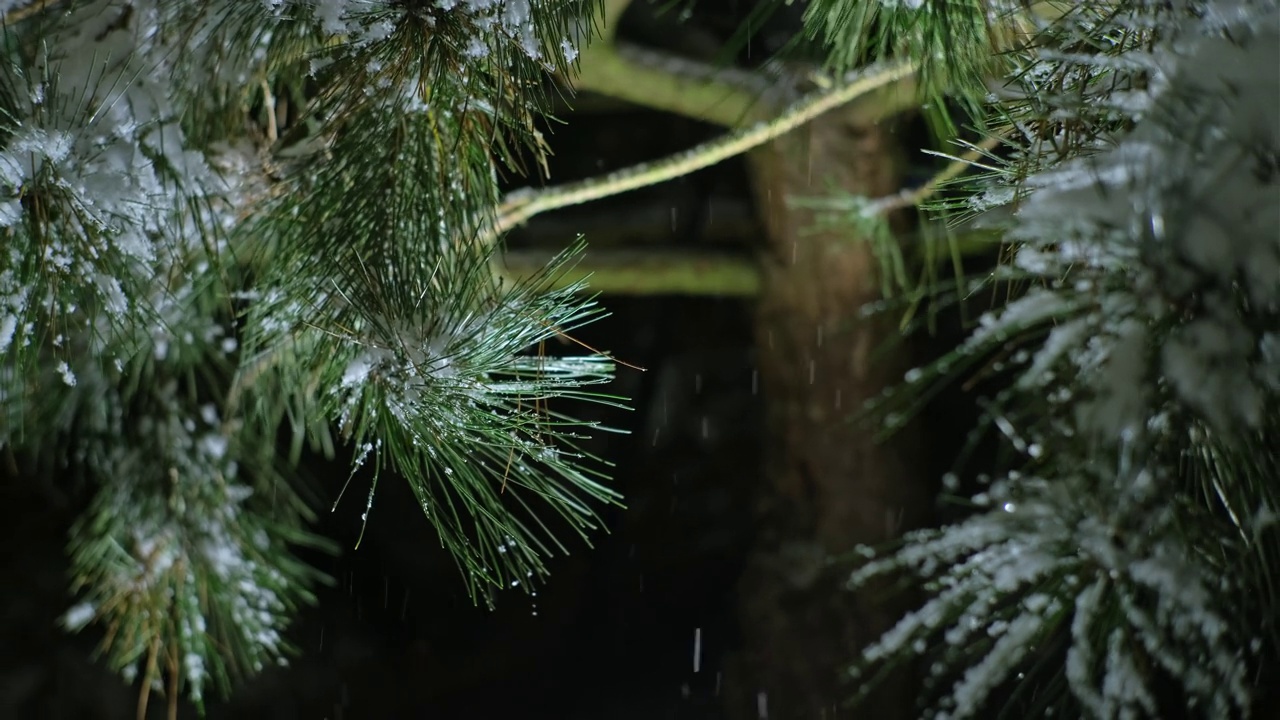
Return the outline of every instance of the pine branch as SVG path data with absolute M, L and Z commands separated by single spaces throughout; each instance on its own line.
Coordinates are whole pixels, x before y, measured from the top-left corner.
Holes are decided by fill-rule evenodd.
M 841 0 L 815 0 L 805 12 L 806 31 L 829 49 L 829 65 L 839 73 L 874 59 L 892 56 L 917 58 L 921 64 L 920 86 L 932 109 L 931 115 L 940 127 L 952 128 L 947 109 L 947 99 L 959 102 L 973 118 L 983 118 L 989 79 L 1004 77 L 1011 63 L 1024 50 L 1027 38 L 1035 32 L 1036 22 L 1023 3 L 1000 0 L 924 0 L 920 2 L 852 3 Z
M 1000 137 L 992 135 L 986 138 L 958 156 L 939 155 L 950 158 L 950 162 L 941 170 L 919 187 L 905 189 L 896 194 L 873 200 L 866 203 L 864 212 L 876 215 L 885 215 L 901 209 L 920 208 L 936 194 L 950 183 L 975 166 L 978 161 L 988 156 L 1002 141 Z
M 451 245 L 496 203 L 495 165 L 514 156 L 507 143 L 529 141 L 546 68 L 564 71 L 575 42 L 590 39 L 577 0 L 514 14 L 501 4 L 467 3 L 448 10 L 393 3 L 88 1 L 4 30 L 10 61 L 0 68 L 0 225 L 8 240 L 0 254 L 0 392 L 5 398 L 0 446 L 39 457 L 75 458 L 98 484 L 93 506 L 72 532 L 72 564 L 81 601 L 65 619 L 67 627 L 105 626 L 107 663 L 141 684 L 141 714 L 154 686 L 167 688 L 171 716 L 182 692 L 196 703 L 289 654 L 281 633 L 320 576 L 290 555 L 298 545 L 325 545 L 304 530 L 309 513 L 294 491 L 289 465 L 306 439 L 331 451 L 330 422 L 373 457 L 374 467 L 402 473 L 459 562 L 476 597 L 540 576 L 563 528 L 582 534 L 595 525 L 592 504 L 616 501 L 595 461 L 574 445 L 591 426 L 565 416 L 564 401 L 618 401 L 585 388 L 608 380 L 613 365 L 605 355 L 550 359 L 527 351 L 599 315 L 593 304 L 573 291 L 535 292 L 542 276 L 508 288 L 492 277 L 488 248 Z M 258 116 L 268 137 L 277 92 L 301 102 L 303 116 L 273 130 L 292 155 L 275 170 L 276 187 L 262 200 L 255 150 L 244 137 Z M 252 369 L 261 352 L 278 358 L 239 387 L 230 380 L 235 368 Z M 289 458 L 274 446 L 283 425 L 293 423 L 295 445 Z
M 563 275 L 545 280 L 542 287 L 549 291 L 571 288 L 602 295 L 642 296 L 663 295 L 706 296 L 728 298 L 752 298 L 758 296 L 762 280 L 758 264 L 749 258 L 723 252 L 698 251 L 681 248 L 591 249 Z M 519 282 L 535 277 L 557 253 L 551 250 L 522 249 L 505 251 L 495 265 L 502 277 Z M 955 254 L 963 256 L 989 253 L 996 242 L 987 235 L 958 232 L 950 235 L 947 240 Z M 928 261 L 938 263 L 951 258 L 951 254 L 939 254 Z M 931 242 L 921 235 L 919 242 Z
M 575 90 L 595 92 L 648 108 L 664 111 L 726 127 L 736 127 L 767 112 L 774 105 L 767 98 L 776 85 L 760 74 L 728 68 L 719 68 L 659 52 L 613 42 L 599 42 L 585 50 L 570 80 Z
M 760 72 L 721 67 L 627 44 L 614 42 L 596 44 L 587 49 L 572 82 L 575 88 L 605 95 L 643 107 L 670 112 L 686 117 L 727 127 L 736 127 L 771 116 L 778 111 L 778 97 L 793 80 L 772 78 Z M 915 95 L 916 79 L 914 73 L 859 97 L 851 113 L 860 122 L 874 123 L 919 105 Z
M 702 252 L 679 249 L 605 250 L 588 250 L 581 260 L 565 273 L 545 281 L 544 290 L 556 290 L 577 287 L 604 295 L 648 296 L 653 295 L 688 295 L 726 297 L 754 297 L 759 291 L 761 279 L 757 264 L 747 258 L 723 252 Z M 555 256 L 555 252 L 543 250 L 506 250 L 498 263 L 504 276 L 519 282 L 537 276 Z
M 947 207 L 996 227 L 1005 263 L 934 298 L 955 303 L 996 282 L 1013 290 L 1009 300 L 984 316 L 959 348 L 914 371 L 871 408 L 892 430 L 948 382 L 997 383 L 967 447 L 995 434 L 1003 451 L 967 519 L 939 530 L 917 533 L 854 573 L 858 582 L 907 570 L 924 580 L 929 599 L 864 654 L 859 673 L 923 653 L 931 659 L 925 713 L 970 718 L 990 714 L 996 688 L 1011 688 L 1006 715 L 1053 713 L 1103 718 L 1162 716 L 1185 707 L 1209 717 L 1247 716 L 1262 683 L 1257 673 L 1280 656 L 1276 617 L 1277 514 L 1274 455 L 1257 444 L 1280 423 L 1278 352 L 1262 351 L 1280 308 L 1280 244 L 1274 219 L 1274 172 L 1252 172 L 1244 157 L 1274 157 L 1276 136 L 1242 117 L 1275 119 L 1280 58 L 1276 3 L 1220 1 L 1206 7 L 1159 4 L 1080 3 L 1037 32 L 1034 55 L 1019 60 L 991 126 L 1005 125 L 1008 151 L 981 164 L 985 172 L 966 181 L 978 192 Z M 1024 649 L 1031 643 L 1041 649 L 1035 660 Z
M 756 124 L 707 143 L 690 151 L 671 156 L 663 160 L 633 167 L 601 177 L 541 190 L 521 190 L 509 193 L 498 207 L 495 220 L 479 236 L 480 243 L 487 244 L 540 213 L 584 203 L 667 181 L 712 165 L 765 144 L 801 126 L 821 114 L 912 75 L 915 66 L 907 61 L 874 66 L 848 75 L 840 82 L 803 98 L 774 119 Z
M 720 253 L 699 253 L 681 249 L 667 251 L 648 249 L 644 250 L 595 250 L 585 254 L 572 270 L 559 278 L 552 287 L 560 287 L 589 279 L 592 290 L 607 295 L 687 294 L 721 296 L 754 296 L 759 290 L 758 268 L 752 263 Z M 876 199 L 842 198 L 792 199 L 799 205 L 827 213 L 829 226 L 841 227 L 851 215 L 856 216 L 857 233 L 866 237 L 877 237 L 886 217 L 897 210 L 920 207 L 998 144 L 999 138 L 990 137 L 954 159 L 922 185 Z M 551 252 L 535 250 L 505 250 L 497 264 L 501 275 L 510 278 L 525 278 L 535 273 L 554 256 Z M 996 242 L 985 234 L 949 232 L 947 238 L 952 257 L 988 253 Z M 884 262 L 885 267 L 903 267 L 904 261 L 897 239 L 885 238 L 883 242 L 874 240 L 882 253 L 897 251 L 896 260 Z M 926 262 L 931 266 L 941 259 L 929 253 Z M 899 285 L 910 290 L 904 277 L 899 276 Z M 886 288 L 886 296 L 893 297 L 892 288 Z M 927 243 L 933 242 L 922 235 L 921 239 Z

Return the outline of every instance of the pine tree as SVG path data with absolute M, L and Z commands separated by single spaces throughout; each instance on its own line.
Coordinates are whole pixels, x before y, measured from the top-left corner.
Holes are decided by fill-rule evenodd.
M 853 585 L 906 570 L 922 575 L 930 599 L 867 650 L 854 673 L 860 688 L 900 663 L 926 659 L 926 716 L 975 717 L 1001 705 L 1017 716 L 1158 717 L 1185 706 L 1207 717 L 1250 713 L 1264 666 L 1280 657 L 1276 578 L 1280 546 L 1274 441 L 1280 418 L 1280 234 L 1276 228 L 1278 15 L 1274 0 L 1042 3 L 995 0 L 813 0 L 805 16 L 809 32 L 827 51 L 831 76 L 786 111 L 685 155 L 591 182 L 499 197 L 497 179 L 546 149 L 534 121 L 548 109 L 548 75 L 606 73 L 618 57 L 590 46 L 599 9 L 588 3 L 521 0 L 16 0 L 1 3 L 6 62 L 0 72 L 0 215 L 6 239 L 0 258 L 0 444 L 32 473 L 84 475 L 96 487 L 92 506 L 70 534 L 75 605 L 64 617 L 68 628 L 100 627 L 106 662 L 150 691 L 201 700 L 289 654 L 284 627 L 324 577 L 294 553 L 330 544 L 307 528 L 316 511 L 294 469 L 302 451 L 354 450 L 353 473 L 372 467 L 364 519 L 375 522 L 377 479 L 391 473 L 407 481 L 476 600 L 542 580 L 561 527 L 586 536 L 599 503 L 616 502 L 599 461 L 575 444 L 589 426 L 545 409 L 550 398 L 620 402 L 592 391 L 611 376 L 614 360 L 599 351 L 555 359 L 529 350 L 602 314 L 579 282 L 559 282 L 579 246 L 518 282 L 494 264 L 500 234 L 534 214 L 677 176 L 773 139 L 831 107 L 917 73 L 937 136 L 951 140 L 971 121 L 983 135 L 932 182 L 896 197 L 813 200 L 879 241 L 886 287 L 914 313 L 998 288 L 1014 298 L 986 315 L 954 353 L 914 371 L 869 410 L 892 432 L 944 383 L 981 375 L 1005 378 L 973 438 L 995 431 L 1006 450 L 961 523 L 914 534 L 854 572 Z M 949 240 L 956 282 L 938 279 L 936 246 L 902 247 L 882 221 L 886 211 L 929 201 L 936 215 L 985 230 Z M 976 248 L 1004 258 L 994 273 L 965 276 L 963 255 Z M 744 104 L 716 103 L 725 125 L 741 124 Z
M 925 682 L 923 717 L 1193 717 L 1246 717 L 1261 711 L 1280 651 L 1279 525 L 1280 334 L 1280 13 L 1270 0 L 1044 3 L 1029 15 L 1016 4 L 923 2 L 811 6 L 810 23 L 853 62 L 861 52 L 906 51 L 924 59 L 933 90 L 980 111 L 987 142 L 972 163 L 982 171 L 947 185 L 929 209 L 953 222 L 987 228 L 991 253 L 1002 258 L 994 272 L 903 288 L 942 307 L 996 290 L 1010 298 L 982 316 L 962 344 L 932 364 L 913 370 L 872 409 L 883 422 L 911 416 L 945 383 L 994 378 L 1000 390 L 988 399 L 970 445 L 995 432 L 1002 448 L 996 467 L 981 467 L 983 488 L 968 500 L 968 518 L 939 529 L 910 533 L 895 549 L 869 549 L 850 586 L 907 572 L 922 579 L 927 600 L 863 653 L 851 676 L 864 690 L 895 665 L 916 663 Z M 950 475 L 947 488 L 957 501 L 958 477 Z
M 372 465 L 364 518 L 373 512 L 378 480 L 387 471 L 404 478 L 457 563 L 474 600 L 489 603 L 497 588 L 531 588 L 546 575 L 545 557 L 563 548 L 552 529 L 567 527 L 584 537 L 594 524 L 593 504 L 616 501 L 597 460 L 575 445 L 588 426 L 546 408 L 552 399 L 619 402 L 588 387 L 609 380 L 614 361 L 601 351 L 562 359 L 528 352 L 601 314 L 581 283 L 562 280 L 580 246 L 516 281 L 495 263 L 496 240 L 534 214 L 674 178 L 765 143 L 838 105 L 912 74 L 913 64 L 898 61 L 841 78 L 761 123 L 747 126 L 692 152 L 588 182 L 498 197 L 498 174 L 526 170 L 519 158 L 546 150 L 533 121 L 545 110 L 547 75 L 564 75 L 594 31 L 592 7 L 584 3 L 343 1 L 56 2 L 5 3 L 4 144 L 7 249 L 1 280 L 5 415 L 0 444 L 33 472 L 84 475 L 95 487 L 93 506 L 71 532 L 73 588 L 80 600 L 63 618 L 68 629 L 99 628 L 108 665 L 140 684 L 142 713 L 153 689 L 165 690 L 171 715 L 184 692 L 195 704 L 290 654 L 283 628 L 324 577 L 293 556 L 299 547 L 331 547 L 308 529 L 317 504 L 306 501 L 295 468 L 304 446 L 329 455 L 353 448 L 352 476 Z
M 82 475 L 94 482 L 94 501 L 69 538 L 76 605 L 64 616 L 68 628 L 100 627 L 108 665 L 141 683 L 143 709 L 153 687 L 166 691 L 172 714 L 182 694 L 194 702 L 288 656 L 284 627 L 324 577 L 294 556 L 300 548 L 330 546 L 307 527 L 315 514 L 293 472 L 302 448 L 355 447 L 355 467 L 373 466 L 365 518 L 373 508 L 378 477 L 393 472 L 409 484 L 478 602 L 500 589 L 540 582 L 561 529 L 583 534 L 594 525 L 594 506 L 618 500 L 604 482 L 604 465 L 576 448 L 586 424 L 546 411 L 551 397 L 613 402 L 590 388 L 610 378 L 613 362 L 599 352 L 558 359 L 527 351 L 600 315 L 577 284 L 546 292 L 542 286 L 571 262 L 572 250 L 536 277 L 513 283 L 493 271 L 491 232 L 499 174 L 537 141 L 531 121 L 546 100 L 541 88 L 549 70 L 564 71 L 592 31 L 587 3 L 298 0 L 87 1 L 4 2 L 4 56 L 0 77 L 0 163 L 5 241 L 0 267 L 1 445 L 33 472 Z

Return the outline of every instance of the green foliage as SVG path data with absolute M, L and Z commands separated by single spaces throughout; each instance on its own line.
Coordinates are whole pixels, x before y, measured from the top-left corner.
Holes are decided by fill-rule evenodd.
M 993 387 L 967 452 L 993 433 L 1000 443 L 967 518 L 940 529 L 917 532 L 870 558 L 852 577 L 855 587 L 876 576 L 910 573 L 922 578 L 928 599 L 865 652 L 854 673 L 870 682 L 901 662 L 923 662 L 927 684 L 922 709 L 928 717 L 1027 716 L 1164 717 L 1175 711 L 1206 717 L 1248 716 L 1259 692 L 1260 673 L 1280 656 L 1276 575 L 1280 558 L 1276 453 L 1267 445 L 1280 422 L 1280 360 L 1274 328 L 1280 327 L 1280 234 L 1275 221 L 1276 91 L 1280 58 L 1274 1 L 1205 3 L 1082 3 L 1041 27 L 995 96 L 986 126 L 1001 146 L 933 208 L 950 219 L 990 229 L 998 267 L 934 290 L 940 304 L 1003 295 L 957 348 L 908 375 L 869 408 L 891 430 L 922 409 L 942 385 L 961 381 Z
M 983 118 L 989 79 L 1005 76 L 1010 62 L 1025 50 L 1025 39 L 1034 26 L 1035 17 L 1022 2 L 999 0 L 896 0 L 892 2 L 850 2 L 843 0 L 813 0 L 806 10 L 805 25 L 808 35 L 827 49 L 829 66 L 841 73 L 875 59 L 908 58 L 921 63 L 921 82 L 929 117 L 945 137 L 955 133 L 947 101 L 956 101 L 971 118 Z
M 64 618 L 68 627 L 99 626 L 108 664 L 143 683 L 195 701 L 287 657 L 286 626 L 323 576 L 293 556 L 300 547 L 333 548 L 308 529 L 315 508 L 294 468 L 305 445 L 332 455 L 342 443 L 355 449 L 353 473 L 371 458 L 376 478 L 392 472 L 406 480 L 479 600 L 502 588 L 536 583 L 565 529 L 583 536 L 594 526 L 593 504 L 616 501 L 599 463 L 575 445 L 590 426 L 547 409 L 550 399 L 616 402 L 584 387 L 608 381 L 614 366 L 606 356 L 546 357 L 540 345 L 601 315 L 579 286 L 543 294 L 544 276 L 506 286 L 492 270 L 493 247 L 475 240 L 491 224 L 499 171 L 513 168 L 517 145 L 540 151 L 531 121 L 542 108 L 545 73 L 566 70 L 590 34 L 588 3 L 208 0 L 165 2 L 94 0 L 34 13 L 4 28 L 4 63 L 0 71 L 0 353 L 0 445 L 38 466 L 89 477 L 95 489 L 92 505 L 71 533 L 72 576 L 80 601 Z M 582 247 L 576 244 L 545 273 L 558 274 Z
M 213 403 L 198 404 L 181 380 L 148 375 L 128 410 L 94 433 L 81 426 L 76 433 L 82 461 L 99 485 L 92 505 L 71 533 L 73 589 L 82 591 L 81 602 L 69 611 L 64 621 L 73 630 L 94 619 L 104 625 L 103 649 L 112 668 L 151 684 L 167 677 L 173 692 L 180 688 L 200 707 L 209 688 L 226 693 L 235 681 L 281 662 L 292 649 L 281 634 L 301 605 L 315 601 L 310 588 L 323 576 L 291 555 L 302 545 L 333 551 L 331 545 L 302 528 L 312 516 L 293 491 L 287 469 L 272 462 L 271 438 L 240 430 L 235 423 L 221 420 Z M 121 404 L 121 398 L 108 394 L 96 401 L 107 408 Z

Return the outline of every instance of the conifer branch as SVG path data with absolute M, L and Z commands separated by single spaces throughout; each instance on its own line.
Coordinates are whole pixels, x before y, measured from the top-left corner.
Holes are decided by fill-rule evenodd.
M 595 92 L 644 107 L 669 112 L 725 127 L 737 127 L 755 117 L 759 117 L 774 106 L 767 98 L 772 84 L 761 74 L 728 68 L 720 68 L 656 51 L 614 42 L 600 42 L 585 50 L 571 79 L 574 90 Z
M 528 353 L 543 340 L 572 331 L 601 312 L 574 287 L 535 293 L 542 277 L 503 287 L 491 274 L 489 249 L 449 242 L 497 201 L 496 166 L 516 156 L 509 143 L 528 141 L 548 66 L 561 72 L 592 29 L 581 26 L 587 2 L 461 3 L 450 7 L 394 2 L 87 0 L 29 4 L 4 16 L 7 60 L 0 72 L 0 295 L 0 447 L 36 457 L 71 458 L 97 485 L 92 504 L 72 531 L 71 565 L 78 602 L 62 619 L 68 629 L 105 625 L 104 658 L 113 669 L 141 682 L 139 710 L 145 714 L 152 687 L 167 687 L 171 716 L 181 693 L 194 703 L 288 657 L 284 630 L 323 576 L 292 555 L 299 547 L 334 548 L 308 530 L 312 517 L 289 470 L 305 441 L 332 453 L 335 429 L 356 445 L 357 459 L 401 473 L 460 565 L 475 599 L 540 578 L 564 528 L 582 536 L 598 525 L 593 506 L 617 501 L 599 462 L 576 446 L 593 426 L 546 407 L 548 399 L 621 402 L 585 387 L 608 381 L 614 365 L 606 356 L 548 357 Z M 261 193 L 249 130 L 299 149 L 272 178 L 280 192 Z M 272 127 L 275 93 L 300 106 Z M 280 430 L 293 430 L 294 448 L 278 450 Z
M 498 207 L 495 219 L 479 236 L 479 242 L 487 245 L 540 213 L 596 200 L 664 182 L 710 166 L 763 145 L 805 124 L 817 116 L 911 75 L 915 72 L 915 64 L 907 60 L 874 65 L 848 75 L 840 82 L 803 98 L 772 120 L 758 123 L 687 151 L 652 163 L 646 163 L 600 177 L 540 190 L 525 189 L 509 193 Z
M 982 158 L 989 156 L 990 152 L 1000 144 L 1001 139 L 997 134 L 984 139 L 959 156 L 953 157 L 935 153 L 944 157 L 950 157 L 950 162 L 941 170 L 918 187 L 904 189 L 897 193 L 869 201 L 865 206 L 865 212 L 877 215 L 885 215 L 900 209 L 919 208 L 950 182 L 960 176 Z
M 1005 141 L 1007 150 L 976 165 L 962 198 L 934 204 L 955 220 L 977 219 L 996 229 L 995 246 L 1005 254 L 995 271 L 958 279 L 954 289 L 924 288 L 933 303 L 959 303 L 994 284 L 1012 290 L 953 351 L 907 375 L 866 408 L 889 434 L 902 426 L 947 383 L 994 384 L 958 467 L 981 440 L 995 435 L 1005 457 L 982 467 L 967 518 L 937 530 L 916 532 L 882 553 L 866 548 L 852 585 L 909 571 L 921 579 L 928 598 L 862 654 L 853 674 L 873 685 L 879 669 L 909 658 L 928 657 L 921 711 L 956 718 L 1009 714 L 1159 718 L 1185 706 L 1206 717 L 1248 717 L 1280 653 L 1275 562 L 1280 556 L 1275 453 L 1260 445 L 1280 427 L 1280 355 L 1269 329 L 1280 326 L 1280 248 L 1274 211 L 1276 133 L 1257 129 L 1275 127 L 1280 43 L 1277 2 L 1218 0 L 1205 4 L 1096 2 L 1033 8 L 1044 21 L 1021 53 L 1010 53 L 1007 100 L 993 108 L 987 126 L 1003 127 L 973 153 Z M 923 0 L 924 8 L 868 3 L 861 32 L 874 28 L 902 33 L 894 43 L 933 48 L 929 56 L 970 76 L 987 34 L 947 35 L 942 18 L 978 20 L 994 3 Z M 848 32 L 850 15 L 827 17 Z M 953 474 L 943 480 L 949 494 L 960 490 Z
M 576 285 L 602 295 L 648 296 L 655 295 L 680 295 L 726 297 L 754 297 L 759 291 L 761 280 L 758 265 L 746 256 L 720 252 L 649 248 L 640 250 L 602 249 L 588 250 L 581 260 L 563 274 L 546 280 L 541 287 L 545 290 L 556 290 Z M 553 251 L 533 249 L 504 251 L 500 262 L 502 274 L 516 280 L 522 280 L 538 275 L 556 255 Z

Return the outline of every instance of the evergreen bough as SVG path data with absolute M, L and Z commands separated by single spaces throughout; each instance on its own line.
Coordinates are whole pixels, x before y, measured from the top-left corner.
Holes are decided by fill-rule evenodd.
M 294 470 L 301 448 L 353 447 L 355 467 L 370 463 L 378 476 L 392 471 L 408 482 L 477 600 L 488 602 L 494 589 L 537 584 L 564 529 L 583 534 L 594 525 L 594 505 L 616 501 L 597 462 L 574 445 L 588 425 L 547 409 L 554 398 L 613 402 L 589 390 L 612 376 L 612 361 L 598 353 L 562 358 L 530 351 L 600 315 L 578 285 L 545 293 L 546 276 L 513 285 L 494 273 L 488 235 L 501 171 L 519 170 L 518 153 L 542 150 L 534 127 L 548 71 L 565 71 L 591 32 L 592 6 L 575 0 L 187 0 L 67 0 L 41 3 L 5 2 L 0 92 L 0 377 L 0 444 L 34 471 L 87 475 L 96 488 L 92 505 L 71 532 L 72 581 L 80 599 L 63 618 L 67 627 L 99 626 L 109 666 L 142 681 L 142 705 L 153 687 L 167 691 L 171 714 L 183 693 L 201 708 L 206 695 L 288 657 L 285 626 L 323 578 L 294 553 L 330 544 L 307 529 L 314 513 Z M 545 271 L 559 273 L 580 248 L 577 244 Z
M 835 44 L 835 60 L 886 51 L 918 53 L 953 109 L 984 107 L 979 130 L 992 141 L 973 164 L 980 171 L 948 184 L 927 209 L 953 221 L 986 228 L 992 256 L 1002 258 L 994 272 L 903 288 L 942 307 L 1000 291 L 1009 299 L 981 317 L 960 345 L 931 364 L 914 370 L 868 408 L 892 431 L 951 381 L 993 380 L 1002 389 L 985 401 L 969 447 L 994 432 L 1000 449 L 967 518 L 942 528 L 912 532 L 893 548 L 867 549 L 850 585 L 911 572 L 922 580 L 926 601 L 866 650 L 850 674 L 861 690 L 906 662 L 924 677 L 924 718 L 1009 717 L 1245 717 L 1254 712 L 1280 653 L 1280 457 L 1274 442 L 1280 427 L 1280 67 L 1280 13 L 1274 0 L 1040 3 L 940 2 L 850 3 L 816 0 L 807 16 L 815 33 Z M 952 474 L 945 484 L 953 500 L 959 483 Z
M 288 655 L 281 630 L 321 576 L 291 554 L 318 545 L 293 467 L 304 444 L 332 453 L 339 440 L 376 471 L 365 514 L 383 470 L 403 476 L 460 565 L 474 597 L 539 579 L 556 537 L 539 519 L 548 506 L 580 533 L 592 525 L 591 503 L 616 499 L 574 442 L 583 425 L 545 410 L 551 397 L 613 402 L 588 391 L 613 370 L 608 357 L 548 358 L 528 350 L 599 315 L 577 286 L 546 294 L 544 277 L 513 286 L 492 270 L 498 173 L 543 144 L 534 127 L 546 72 L 565 72 L 591 34 L 587 4 L 544 0 L 133 0 L 3 2 L 5 62 L 0 77 L 0 221 L 7 238 L 0 260 L 0 442 L 35 471 L 88 474 L 98 490 L 72 535 L 73 580 L 81 601 L 64 616 L 69 627 L 99 624 L 110 664 L 153 685 L 195 700 Z M 1274 0 L 1023 2 L 1016 0 L 812 0 L 805 21 L 839 74 L 881 59 L 918 64 L 935 130 L 954 135 L 956 113 L 976 119 L 986 139 L 964 153 L 982 171 L 916 193 L 946 218 L 980 224 L 1003 261 L 994 273 L 969 278 L 954 257 L 958 285 L 910 283 L 903 254 L 865 199 L 835 199 L 886 259 L 886 285 L 942 306 L 1000 287 L 1013 299 L 985 315 L 956 351 L 910 374 L 871 407 L 890 432 L 946 383 L 964 377 L 1004 377 L 973 438 L 996 431 L 1004 450 L 967 520 L 910 535 L 884 555 L 869 549 L 851 584 L 907 570 L 923 576 L 929 599 L 866 651 L 853 673 L 863 687 L 893 665 L 925 656 L 927 717 L 982 717 L 1001 696 L 1007 712 L 1109 718 L 1165 716 L 1175 706 L 1204 716 L 1249 715 L 1261 668 L 1280 657 L 1280 506 L 1274 438 L 1280 426 L 1280 276 L 1277 9 Z

